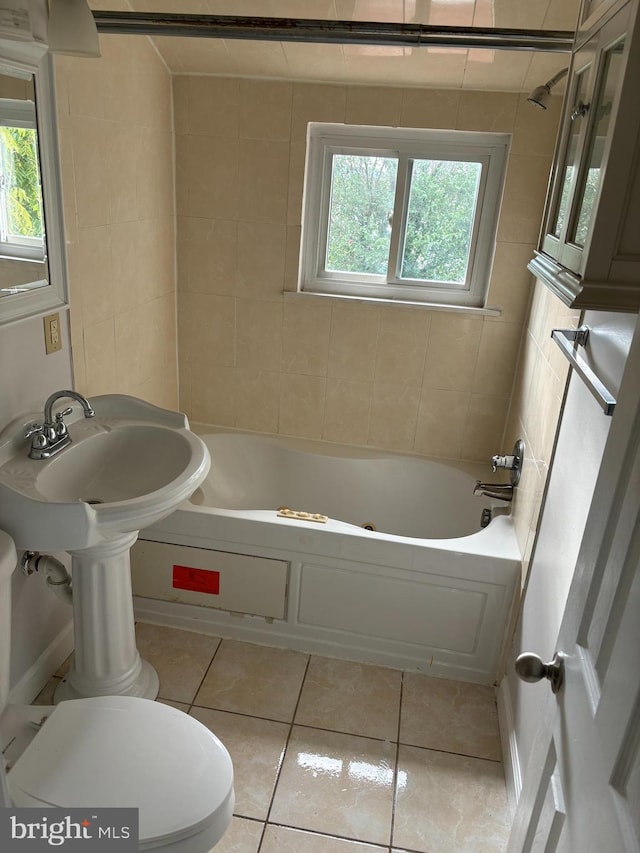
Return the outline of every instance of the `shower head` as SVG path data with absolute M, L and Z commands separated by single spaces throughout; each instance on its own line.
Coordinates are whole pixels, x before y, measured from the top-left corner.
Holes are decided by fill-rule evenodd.
M 530 94 L 527 99 L 532 104 L 542 109 L 546 109 L 551 95 L 551 88 L 563 78 L 568 72 L 568 68 L 564 68 L 544 84 L 536 87 Z

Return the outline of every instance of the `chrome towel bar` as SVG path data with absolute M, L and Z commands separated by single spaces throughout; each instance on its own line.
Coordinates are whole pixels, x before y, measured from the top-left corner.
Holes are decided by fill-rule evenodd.
M 576 329 L 554 329 L 551 334 L 552 338 L 567 358 L 574 369 L 582 379 L 603 410 L 606 415 L 611 416 L 615 410 L 616 400 L 610 393 L 579 353 L 578 346 L 585 346 L 589 336 L 589 329 L 586 325 Z

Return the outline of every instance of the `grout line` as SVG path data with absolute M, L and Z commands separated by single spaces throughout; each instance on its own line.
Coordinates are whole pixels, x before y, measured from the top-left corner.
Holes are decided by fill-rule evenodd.
M 262 833 L 258 847 L 258 853 L 261 849 L 274 801 L 283 766 L 286 758 L 296 716 L 311 660 L 311 655 L 308 655 L 305 671 L 301 680 L 298 695 L 289 725 L 289 729 L 279 765 L 276 774 L 270 800 L 265 819 Z

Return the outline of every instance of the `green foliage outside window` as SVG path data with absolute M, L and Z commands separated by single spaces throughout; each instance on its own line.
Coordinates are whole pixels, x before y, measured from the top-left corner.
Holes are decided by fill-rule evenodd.
M 326 270 L 384 275 L 387 270 L 391 230 L 389 220 L 390 213 L 393 209 L 397 169 L 397 159 L 372 156 L 350 155 L 334 155 L 331 194 L 329 231 L 327 243 Z
M 403 279 L 456 283 L 463 283 L 466 277 L 481 167 L 480 163 L 425 159 L 412 161 L 411 182 L 400 274 Z M 333 156 L 329 231 L 327 243 L 326 269 L 330 271 L 387 275 L 398 162 L 396 158 L 364 155 L 337 155 Z
M 481 164 L 468 162 L 429 160 L 415 160 L 413 168 L 401 272 L 401 278 L 442 282 L 463 283 L 466 277 Z
M 42 204 L 40 186 L 40 175 L 37 150 L 36 131 L 32 129 L 2 126 L 0 130 L 0 146 L 2 150 L 2 187 L 6 212 L 7 228 L 9 236 L 42 238 L 44 234 Z

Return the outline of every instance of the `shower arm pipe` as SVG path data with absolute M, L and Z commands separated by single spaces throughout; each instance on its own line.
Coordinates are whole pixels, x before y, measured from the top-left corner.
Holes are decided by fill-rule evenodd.
M 123 12 L 94 10 L 93 15 L 99 33 L 110 34 L 191 37 L 286 42 L 304 42 L 412 47 L 445 47 L 499 49 L 571 53 L 574 37 L 573 31 L 437 26 L 409 23 L 393 23 L 284 18 L 157 13 Z
M 558 72 L 544 84 L 549 90 L 554 86 L 568 74 L 569 67 L 565 67 Z

